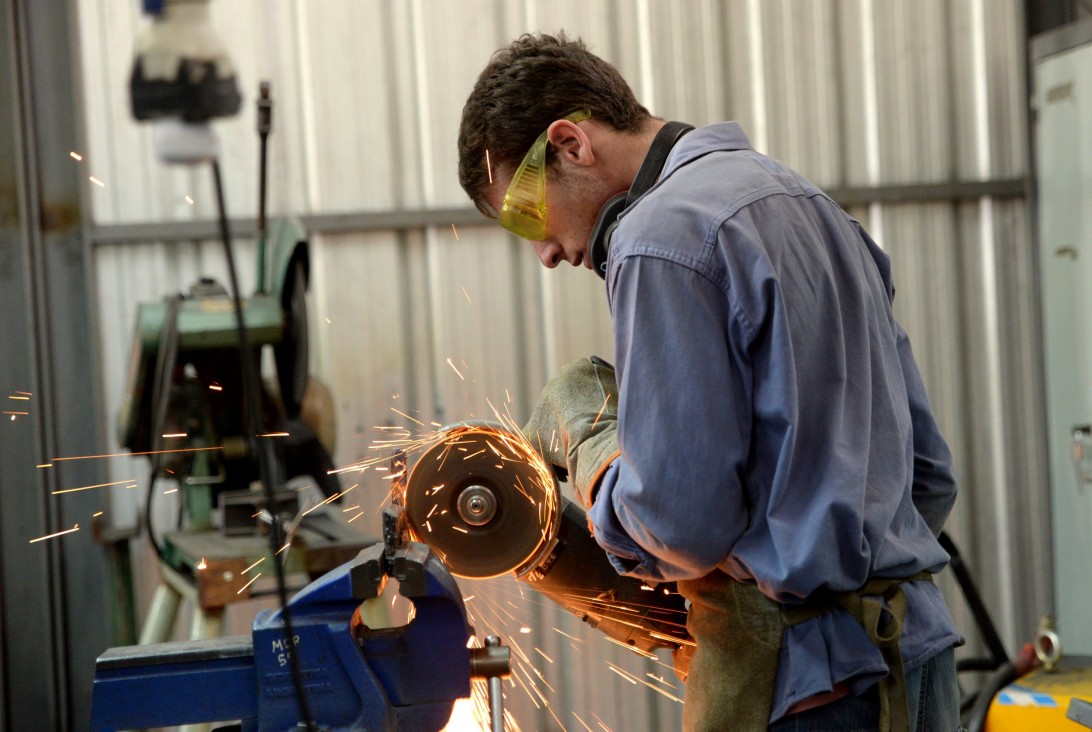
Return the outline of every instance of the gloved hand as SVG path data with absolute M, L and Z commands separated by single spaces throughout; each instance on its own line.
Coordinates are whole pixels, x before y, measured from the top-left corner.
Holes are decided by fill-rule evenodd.
M 565 365 L 545 387 L 523 433 L 551 465 L 567 469 L 570 483 L 580 503 L 587 509 L 593 504 L 598 483 L 609 464 L 620 454 L 617 442 L 618 389 L 614 368 L 597 357 L 581 359 Z

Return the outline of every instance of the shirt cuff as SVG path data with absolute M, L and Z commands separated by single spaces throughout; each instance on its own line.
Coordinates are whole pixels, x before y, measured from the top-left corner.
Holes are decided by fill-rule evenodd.
M 588 515 L 593 527 L 593 535 L 600 547 L 606 551 L 609 561 L 619 574 L 641 577 L 652 577 L 656 575 L 654 568 L 655 558 L 643 551 L 632 539 L 621 524 L 614 509 L 613 500 L 613 490 L 617 481 L 622 459 L 617 457 L 605 471 L 594 502 L 588 511 Z

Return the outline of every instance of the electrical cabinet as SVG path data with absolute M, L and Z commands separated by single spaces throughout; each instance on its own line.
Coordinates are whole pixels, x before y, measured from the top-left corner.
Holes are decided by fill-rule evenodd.
M 1038 211 L 1037 215 L 1048 406 L 1057 631 L 1065 653 L 1092 654 L 1092 19 L 1033 43 L 1033 102 Z

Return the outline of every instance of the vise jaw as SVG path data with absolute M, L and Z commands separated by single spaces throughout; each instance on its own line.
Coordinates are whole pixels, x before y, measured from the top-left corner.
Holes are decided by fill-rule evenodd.
M 300 717 L 290 655 L 298 656 L 301 683 L 317 728 L 329 732 L 356 730 L 391 732 L 403 730 L 439 730 L 448 722 L 455 699 L 469 696 L 472 660 L 467 641 L 471 633 L 460 591 L 455 581 L 427 546 L 409 541 L 394 549 L 379 543 L 363 550 L 354 560 L 331 571 L 301 590 L 288 604 L 294 636 L 287 638 L 282 610 L 266 610 L 256 615 L 251 636 L 167 643 L 110 649 L 97 659 L 92 704 L 92 732 L 233 720 L 241 732 L 285 732 L 298 729 Z M 414 618 L 403 627 L 372 629 L 359 620 L 361 602 L 379 597 L 389 576 L 399 581 L 399 592 L 414 604 Z

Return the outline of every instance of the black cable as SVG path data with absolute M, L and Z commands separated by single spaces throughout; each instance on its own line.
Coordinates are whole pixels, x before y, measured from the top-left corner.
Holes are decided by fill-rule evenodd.
M 982 732 L 985 728 L 986 721 L 989 711 L 994 699 L 999 692 L 1020 676 L 1013 663 L 1006 661 L 988 677 L 983 687 L 977 691 L 974 702 L 961 721 L 969 732 Z
M 259 92 L 257 122 L 257 128 L 260 140 L 259 151 L 259 190 L 258 213 L 258 232 L 263 241 L 266 230 L 267 171 L 268 137 L 271 131 L 272 109 L 272 102 L 270 94 L 270 84 L 267 80 L 260 83 Z M 260 263 L 265 267 L 265 260 Z
M 267 253 L 267 222 L 266 218 L 268 137 L 271 131 L 272 113 L 272 100 L 270 94 L 270 82 L 262 81 L 259 86 L 259 97 L 257 103 L 257 129 L 259 136 L 259 189 L 257 230 L 258 252 L 258 277 L 257 288 L 259 292 L 268 292 L 272 290 L 272 274 L 270 270 Z
M 248 330 L 245 326 L 226 210 L 219 161 L 213 158 L 212 167 L 219 217 L 219 227 L 228 267 L 230 292 L 234 308 L 244 394 L 245 409 L 251 453 L 257 460 L 260 478 L 264 488 L 267 508 L 271 516 L 270 547 L 275 571 L 278 599 L 283 620 L 286 646 L 292 650 L 289 655 L 292 674 L 300 715 L 307 730 L 316 730 L 303 684 L 298 652 L 292 641 L 294 636 L 288 604 L 284 567 L 277 554 L 283 543 L 283 532 L 275 501 L 275 489 L 280 485 L 279 466 L 271 441 L 258 436 L 262 429 L 260 409 L 261 388 L 250 345 Z
M 161 451 L 163 447 L 162 436 L 170 401 L 170 391 L 174 366 L 177 358 L 178 342 L 178 315 L 183 299 L 182 294 L 175 294 L 168 299 L 163 328 L 160 335 L 153 378 L 151 397 L 150 450 L 151 465 L 144 508 L 144 520 L 150 541 L 157 557 L 162 562 L 166 561 L 165 555 L 156 538 L 152 518 L 152 508 L 155 482 L 159 474 Z
M 950 556 L 950 567 L 961 590 L 994 662 L 995 669 L 1008 661 L 1009 657 L 969 569 L 954 542 L 947 533 L 942 531 L 938 537 L 939 544 Z

